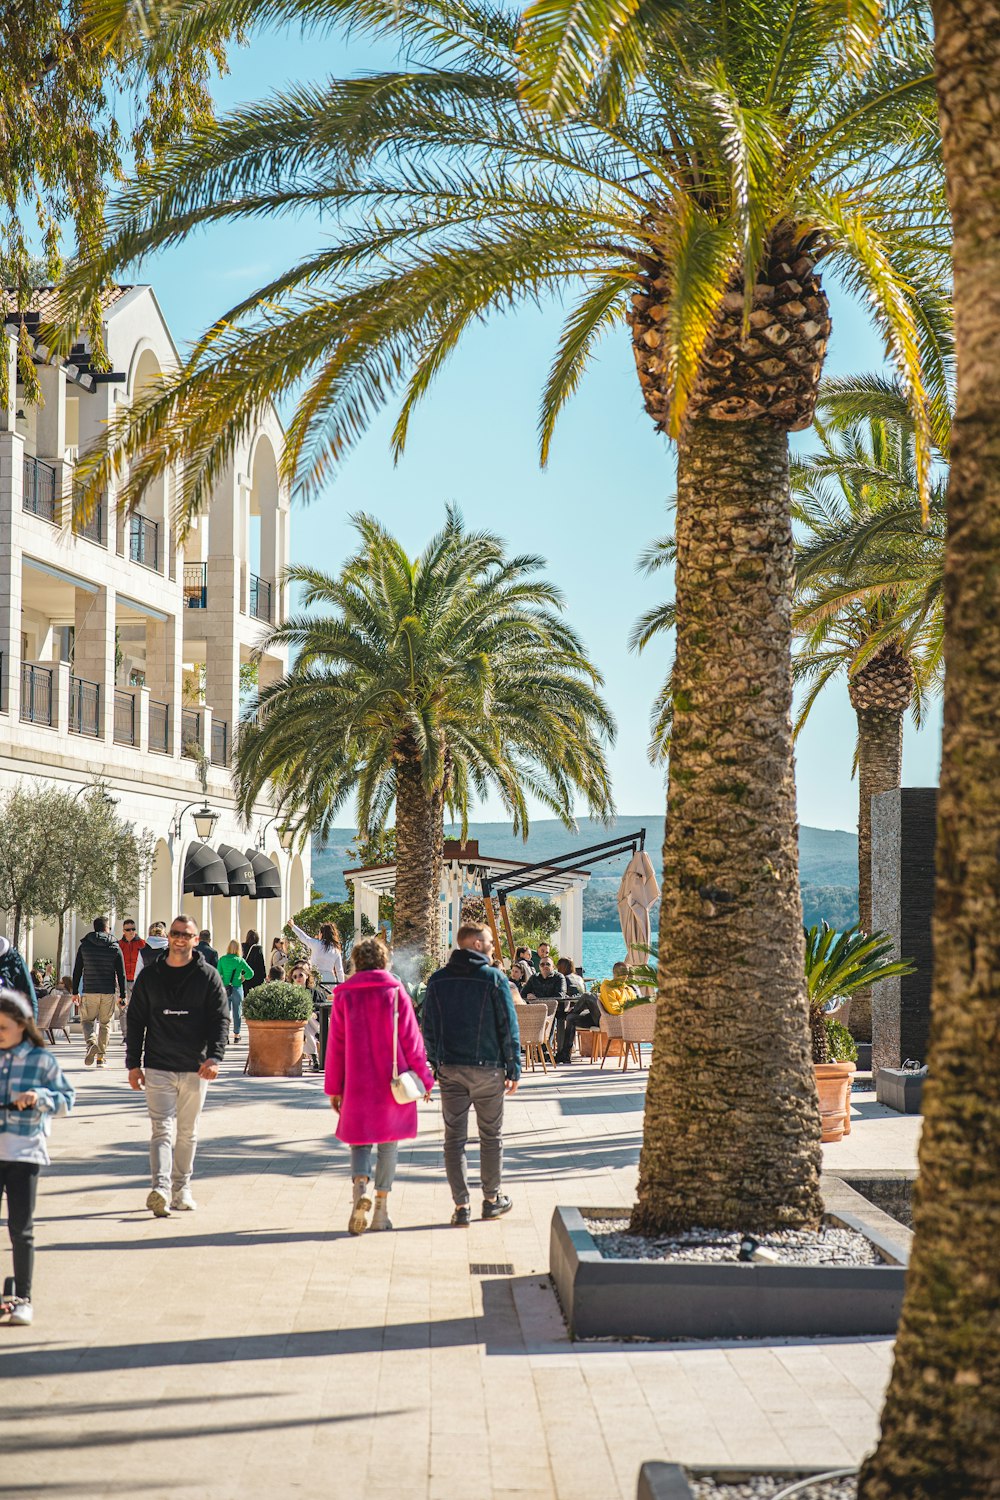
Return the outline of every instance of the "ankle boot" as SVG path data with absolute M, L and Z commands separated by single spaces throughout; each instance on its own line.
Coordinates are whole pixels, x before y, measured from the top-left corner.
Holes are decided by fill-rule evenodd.
M 352 1209 L 349 1220 L 348 1229 L 352 1235 L 361 1235 L 368 1229 L 368 1216 L 372 1207 L 371 1199 L 368 1195 L 368 1178 L 360 1178 L 353 1181 L 353 1194 Z
M 387 1194 L 376 1194 L 374 1212 L 370 1226 L 371 1231 L 384 1230 L 390 1230 L 394 1227 L 388 1217 L 387 1208 Z

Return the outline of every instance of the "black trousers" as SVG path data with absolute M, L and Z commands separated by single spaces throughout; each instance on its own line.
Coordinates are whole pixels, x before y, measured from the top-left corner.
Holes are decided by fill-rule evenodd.
M 34 1257 L 34 1227 L 33 1220 L 40 1168 L 38 1163 L 0 1161 L 0 1199 L 6 1196 L 7 1222 L 13 1250 L 13 1265 L 16 1296 L 30 1299 Z

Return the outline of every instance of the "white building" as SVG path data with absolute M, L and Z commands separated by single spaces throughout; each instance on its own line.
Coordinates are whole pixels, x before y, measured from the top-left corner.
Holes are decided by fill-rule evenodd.
M 259 801 L 249 830 L 236 819 L 230 768 L 240 700 L 240 667 L 287 606 L 280 581 L 289 550 L 289 496 L 278 474 L 283 432 L 273 408 L 265 410 L 184 546 L 179 548 L 171 522 L 174 476 L 144 498 L 140 512 L 123 516 L 109 492 L 88 524 L 73 524 L 70 503 L 75 457 L 150 381 L 177 365 L 178 354 L 150 286 L 115 287 L 105 298 L 104 333 L 111 371 L 96 374 L 82 342 L 63 363 L 49 361 L 36 336 L 52 309 L 53 293 L 41 289 L 26 318 L 45 404 L 30 405 L 16 380 L 15 341 L 19 329 L 8 313 L 9 401 L 0 408 L 0 791 L 28 778 L 72 791 L 102 777 L 122 816 L 157 840 L 154 867 L 134 914 L 144 935 L 148 923 L 186 909 L 212 931 L 216 947 L 255 926 L 268 944 L 289 916 L 307 903 L 310 853 L 283 850 L 272 805 Z M 193 739 L 209 757 L 207 804 L 220 815 L 210 843 L 264 853 L 280 872 L 281 899 L 194 897 L 183 892 L 185 861 L 197 837 L 192 812 L 203 803 L 196 762 L 185 748 Z M 52 933 L 38 922 L 25 951 L 54 957 Z M 285 656 L 265 655 L 259 671 L 262 686 L 285 671 Z M 69 932 L 69 953 L 93 913 L 79 913 L 77 927 Z

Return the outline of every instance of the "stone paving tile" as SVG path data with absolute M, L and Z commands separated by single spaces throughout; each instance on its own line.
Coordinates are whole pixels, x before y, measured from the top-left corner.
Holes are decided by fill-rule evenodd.
M 40 1194 L 37 1322 L 31 1330 L 1 1330 L 0 1376 L 9 1382 L 4 1410 L 2 1483 L 5 1495 L 150 1500 L 276 1500 L 297 1495 L 351 1500 L 631 1500 L 640 1463 L 649 1458 L 710 1461 L 850 1462 L 871 1446 L 891 1361 L 890 1341 L 715 1346 L 570 1343 L 547 1274 L 551 1214 L 558 1203 L 629 1207 L 634 1191 L 645 1075 L 588 1068 L 529 1075 L 507 1111 L 507 1182 L 516 1210 L 504 1220 L 451 1231 L 437 1109 L 421 1107 L 419 1138 L 404 1148 L 391 1208 L 396 1233 L 352 1239 L 348 1234 L 348 1152 L 331 1138 L 333 1118 L 316 1080 L 245 1080 L 238 1053 L 209 1093 L 195 1182 L 199 1212 L 154 1222 L 145 1212 L 148 1127 L 143 1105 L 116 1067 L 100 1077 L 83 1069 L 69 1063 L 80 1092 L 75 1116 L 56 1123 L 53 1164 Z M 919 1123 L 862 1102 L 852 1135 L 833 1165 L 914 1164 Z M 511 1263 L 513 1276 L 469 1275 L 472 1262 Z

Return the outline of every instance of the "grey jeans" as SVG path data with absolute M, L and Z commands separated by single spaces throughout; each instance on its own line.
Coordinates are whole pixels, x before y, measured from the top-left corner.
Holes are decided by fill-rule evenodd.
M 502 1127 L 505 1091 L 505 1075 L 503 1069 L 471 1065 L 447 1065 L 439 1067 L 438 1078 L 444 1126 L 444 1161 L 449 1184 L 455 1205 L 467 1205 L 470 1200 L 466 1155 L 469 1109 L 475 1107 L 480 1147 L 480 1170 L 484 1196 L 493 1199 L 501 1190 L 503 1153 Z
M 175 1072 L 146 1068 L 145 1073 L 146 1102 L 152 1126 L 150 1153 L 152 1186 L 165 1194 L 176 1194 L 190 1185 L 196 1150 L 199 1119 L 209 1083 L 195 1072 Z

